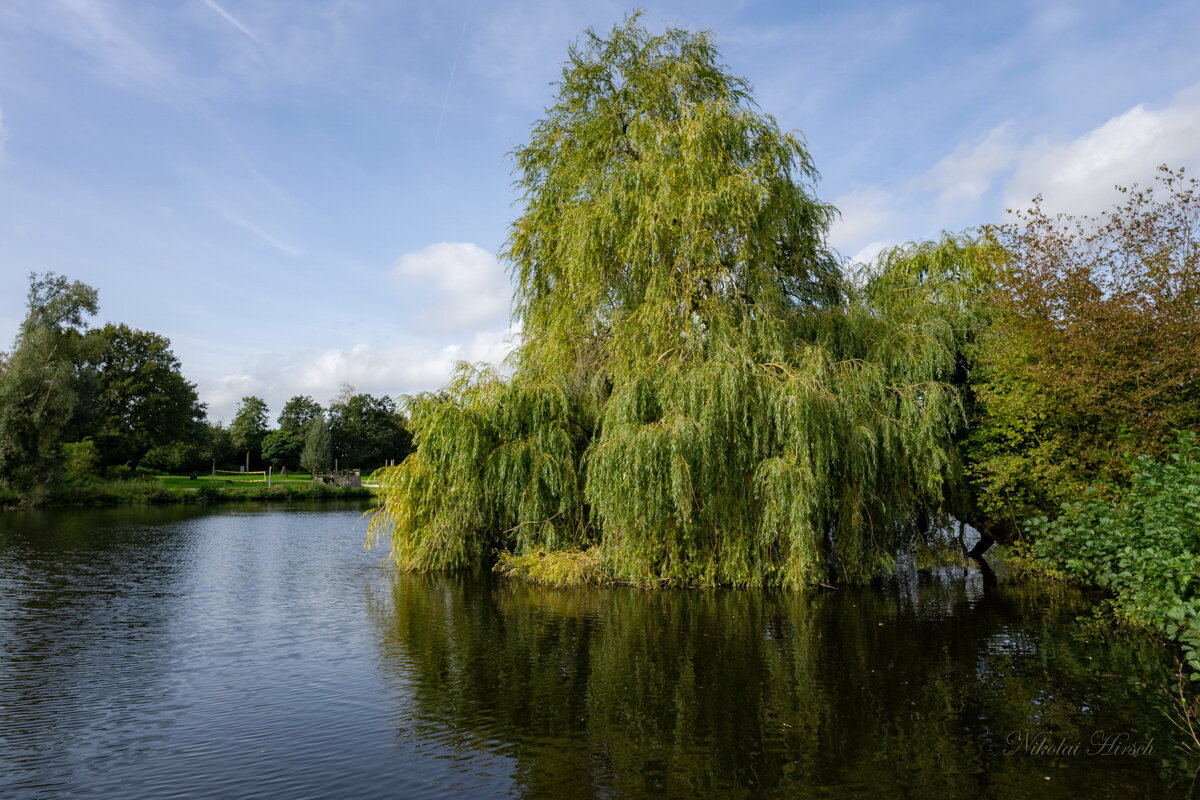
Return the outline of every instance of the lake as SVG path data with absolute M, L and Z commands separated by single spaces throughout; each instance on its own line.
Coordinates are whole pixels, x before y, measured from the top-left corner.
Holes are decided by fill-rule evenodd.
M 875 586 L 818 593 L 609 589 L 551 590 L 499 581 L 488 575 L 395 576 L 383 550 L 364 552 L 361 507 L 326 505 L 205 509 L 182 507 L 0 514 L 0 796 L 7 798 L 502 797 L 541 798 L 962 798 L 1187 797 L 1197 764 L 1176 752 L 1177 734 L 1166 715 L 1170 655 L 1158 647 L 1087 618 L 1095 597 L 1000 572 L 999 585 L 986 588 L 975 570 L 906 571 Z

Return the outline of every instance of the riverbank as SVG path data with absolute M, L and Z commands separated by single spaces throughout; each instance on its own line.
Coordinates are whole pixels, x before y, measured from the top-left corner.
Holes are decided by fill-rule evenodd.
M 194 486 L 183 485 L 169 478 L 150 480 L 126 480 L 62 483 L 23 495 L 10 490 L 0 489 L 0 509 L 7 510 L 35 508 L 103 508 L 127 505 L 214 504 L 234 502 L 278 502 L 369 499 L 375 496 L 375 488 L 334 486 L 312 482 L 258 483 L 235 481 L 224 483 L 209 482 Z

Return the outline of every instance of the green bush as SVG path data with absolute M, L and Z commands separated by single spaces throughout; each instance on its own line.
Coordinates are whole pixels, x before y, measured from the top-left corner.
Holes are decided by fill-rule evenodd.
M 106 468 L 104 476 L 110 480 L 118 481 L 131 479 L 133 475 L 133 468 L 127 464 L 122 465 L 112 465 Z
M 201 502 L 215 502 L 221 500 L 221 490 L 217 487 L 210 484 L 203 484 L 198 489 L 196 495 Z
M 0 509 L 15 507 L 21 504 L 21 496 L 16 490 L 8 487 L 0 486 Z
M 67 475 L 76 478 L 98 475 L 100 470 L 101 460 L 99 449 L 89 437 L 81 441 L 65 444 L 63 448 L 63 468 Z
M 142 459 L 141 463 L 158 472 L 181 473 L 191 470 L 208 466 L 210 460 L 203 448 L 196 444 L 188 442 L 175 442 L 169 444 L 159 445 L 149 450 Z
M 990 524 L 1013 529 L 1032 515 L 1052 515 L 1060 503 L 1079 497 L 1089 484 L 1128 485 L 1131 475 L 1127 453 L 1163 458 L 1173 430 L 1200 430 L 1200 363 L 1196 351 L 1200 330 L 1200 181 L 1163 167 L 1154 186 L 1130 186 L 1119 205 L 1094 217 L 1051 215 L 1036 201 L 1031 209 L 1017 214 L 1013 223 L 988 229 L 1007 257 L 988 301 L 989 323 L 970 350 L 969 373 L 972 423 L 964 454 L 966 472 L 975 489 L 978 506 Z
M 1157 461 L 1145 455 L 1131 460 L 1132 483 L 1125 490 L 1113 485 L 1090 490 L 1082 500 L 1064 504 L 1058 519 L 1036 518 L 1027 523 L 1027 530 L 1035 536 L 1032 553 L 1044 565 L 1092 585 L 1109 589 L 1116 614 L 1135 624 L 1156 630 L 1182 645 L 1193 680 L 1200 680 L 1200 446 L 1194 433 L 1179 432 L 1166 460 Z
M 135 480 L 142 481 L 153 481 L 157 480 L 158 474 L 157 470 L 144 466 L 138 466 L 132 470 L 132 476 Z

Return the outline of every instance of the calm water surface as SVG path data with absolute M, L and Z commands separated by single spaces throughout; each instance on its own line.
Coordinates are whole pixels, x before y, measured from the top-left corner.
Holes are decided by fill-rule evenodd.
M 541 590 L 475 576 L 397 577 L 362 547 L 365 526 L 356 508 L 323 507 L 240 510 L 155 509 L 0 515 L 0 797 L 192 798 L 423 797 L 1033 798 L 1190 796 L 1193 767 L 1178 755 L 1161 688 L 1168 666 L 1158 649 L 1077 620 L 1088 602 L 1070 591 L 1006 578 L 986 592 L 975 573 L 954 569 L 899 578 L 875 587 L 810 595 L 731 591 Z M 1138 745 L 1143 754 L 1110 752 Z

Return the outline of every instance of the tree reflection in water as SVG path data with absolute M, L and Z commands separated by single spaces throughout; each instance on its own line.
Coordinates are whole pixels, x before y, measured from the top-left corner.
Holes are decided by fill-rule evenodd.
M 555 590 L 496 580 L 487 575 L 396 576 L 389 595 L 368 598 L 380 632 L 382 668 L 400 700 L 400 735 L 418 740 L 427 755 L 482 753 L 512 759 L 518 792 L 525 797 L 979 797 L 1182 796 L 1190 777 L 1179 759 L 1159 687 L 1169 670 L 1168 656 L 1151 643 L 1077 621 L 1087 608 L 1086 598 L 1064 587 L 1002 580 L 996 588 L 950 573 L 905 576 L 869 588 L 823 593 L 602 589 Z M 1153 740 L 1153 753 L 1139 756 L 1087 755 L 1098 732 L 1130 735 L 1130 744 Z M 1028 752 L 1038 742 L 1084 745 L 1073 755 Z

